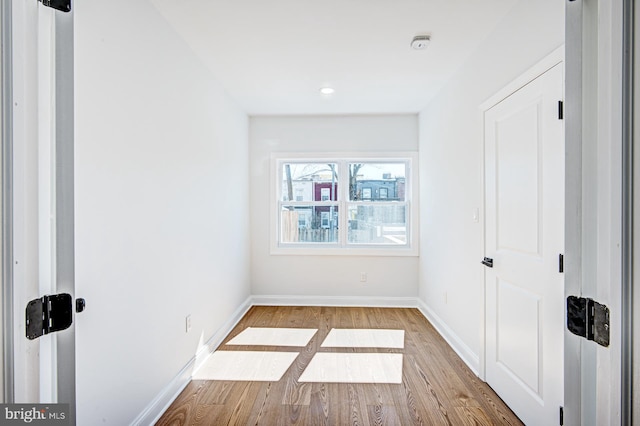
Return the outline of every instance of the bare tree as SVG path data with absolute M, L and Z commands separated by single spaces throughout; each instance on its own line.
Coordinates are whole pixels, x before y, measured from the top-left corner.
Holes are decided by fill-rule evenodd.
M 359 195 L 357 192 L 357 178 L 359 170 L 362 168 L 364 164 L 351 164 L 349 168 L 349 192 L 350 200 L 359 200 Z
M 288 202 L 293 200 L 293 186 L 291 172 L 291 168 L 290 164 L 285 164 L 285 171 L 287 183 Z

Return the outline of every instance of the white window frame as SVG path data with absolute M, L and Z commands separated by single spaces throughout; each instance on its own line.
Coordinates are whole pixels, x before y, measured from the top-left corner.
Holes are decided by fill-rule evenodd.
M 370 153 L 350 152 L 348 153 L 275 153 L 271 155 L 270 218 L 270 254 L 275 255 L 354 255 L 387 256 L 419 256 L 419 230 L 418 185 L 419 181 L 417 152 L 384 152 Z M 348 199 L 349 189 L 348 164 L 357 162 L 376 163 L 401 162 L 406 164 L 405 196 L 407 213 L 407 244 L 399 246 L 391 245 L 355 244 L 347 242 L 348 235 L 348 206 L 355 203 Z M 284 202 L 282 196 L 283 163 L 338 163 L 338 201 L 328 203 L 338 205 L 339 243 L 280 243 L 280 209 L 283 204 L 296 204 L 296 202 Z M 367 204 L 380 205 L 391 204 L 395 202 L 362 200 Z

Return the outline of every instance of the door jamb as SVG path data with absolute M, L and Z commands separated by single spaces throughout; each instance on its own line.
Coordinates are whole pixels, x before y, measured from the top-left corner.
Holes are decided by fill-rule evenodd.
M 574 1 L 566 0 L 565 5 L 565 32 L 566 56 L 565 73 L 572 77 L 565 80 L 565 217 L 565 253 L 564 260 L 565 282 L 565 298 L 571 295 L 581 295 L 582 269 L 582 108 L 583 101 L 582 96 L 583 77 L 582 72 L 583 52 L 583 7 L 582 0 Z M 565 328 L 564 349 L 564 416 L 565 424 L 581 425 L 582 407 L 582 381 L 581 342 Z
M 64 12 L 55 11 L 55 166 L 55 285 L 57 293 L 69 293 L 75 300 L 74 215 L 74 11 Z M 57 368 L 57 392 L 58 402 L 70 404 L 70 424 L 75 424 L 76 403 L 75 356 L 75 311 L 72 326 L 68 329 L 56 334 L 57 344 L 56 364 Z
M 1 157 L 2 165 L 1 169 L 2 177 L 1 207 L 2 263 L 2 338 L 3 380 L 3 402 L 8 403 L 14 402 L 14 350 L 13 339 L 14 335 L 13 278 L 13 138 L 13 129 L 12 50 L 12 0 L 3 0 L 0 4 L 0 11 L 1 27 L 0 42 L 2 46 L 0 63 L 2 68 L 2 91 L 2 114 Z
M 623 29 L 622 106 L 622 229 L 621 248 L 622 252 L 621 301 L 621 412 L 620 416 L 621 424 L 633 425 L 633 389 L 634 385 L 633 348 L 634 320 L 633 316 L 634 298 L 634 225 L 633 221 L 634 209 L 634 68 L 634 54 L 635 44 L 634 39 L 635 13 L 634 0 L 623 0 Z

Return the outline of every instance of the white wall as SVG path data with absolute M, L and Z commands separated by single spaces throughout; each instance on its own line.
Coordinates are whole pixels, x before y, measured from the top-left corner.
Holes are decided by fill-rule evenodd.
M 478 368 L 481 344 L 479 324 L 483 321 L 481 312 L 484 294 L 483 268 L 480 263 L 484 253 L 483 230 L 482 120 L 479 108 L 481 103 L 555 49 L 564 43 L 564 3 L 554 0 L 542 0 L 534 2 L 519 2 L 486 40 L 482 42 L 475 53 L 420 115 L 421 225 L 421 245 L 419 294 L 426 307 L 443 322 L 452 334 L 450 340 L 474 367 Z M 473 222 L 473 212 L 478 207 L 481 213 L 479 222 Z
M 40 341 L 28 341 L 25 337 L 25 307 L 28 301 L 40 297 L 39 288 L 39 235 L 38 216 L 40 207 L 38 197 L 38 180 L 39 176 L 38 163 L 38 126 L 36 120 L 38 116 L 37 30 L 38 22 L 38 5 L 30 2 L 12 2 L 13 96 L 13 252 L 14 259 L 13 274 L 14 367 L 15 391 L 15 402 L 31 403 L 39 400 L 38 386 L 39 382 L 38 353 Z
M 78 424 L 125 425 L 134 420 L 194 356 L 202 341 L 210 338 L 249 297 L 248 228 L 248 120 L 191 51 L 147 0 L 87 0 L 75 3 L 76 116 L 76 295 L 87 300 L 87 311 L 77 316 L 77 392 Z M 185 333 L 185 315 L 192 314 L 192 332 Z
M 417 297 L 418 257 L 332 256 L 302 256 L 270 255 L 269 229 L 270 221 L 270 197 L 274 196 L 270 183 L 271 154 L 279 152 L 350 152 L 417 151 L 418 137 L 417 115 L 398 115 L 394 116 L 333 116 L 311 117 L 254 117 L 250 118 L 251 210 L 251 282 L 253 295 L 292 296 L 351 297 L 364 303 L 367 298 Z M 367 283 L 360 283 L 360 272 L 367 272 Z

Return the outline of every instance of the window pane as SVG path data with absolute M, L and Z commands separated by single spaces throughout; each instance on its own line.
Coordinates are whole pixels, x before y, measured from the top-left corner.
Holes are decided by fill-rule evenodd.
M 284 163 L 282 166 L 282 184 L 281 189 L 282 201 L 296 201 L 300 202 L 321 201 L 337 201 L 338 177 L 338 168 L 336 163 Z
M 406 173 L 406 163 L 349 163 L 349 197 L 351 201 L 365 200 L 370 201 L 405 201 Z
M 330 206 L 283 206 L 281 212 L 281 242 L 286 243 L 338 243 L 338 205 Z
M 348 209 L 349 224 L 348 233 L 348 242 L 356 244 L 399 245 L 407 245 L 406 212 L 406 205 L 400 204 L 398 205 L 350 205 Z

